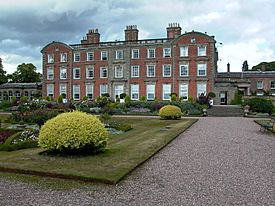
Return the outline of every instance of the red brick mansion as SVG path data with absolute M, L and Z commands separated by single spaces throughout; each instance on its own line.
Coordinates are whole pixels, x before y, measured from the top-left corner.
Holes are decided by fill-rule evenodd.
M 216 49 L 214 36 L 210 36 L 205 33 L 192 31 L 182 33 L 181 28 L 178 23 L 171 23 L 167 28 L 167 34 L 166 38 L 151 39 L 139 39 L 138 36 L 139 31 L 136 25 L 127 26 L 125 30 L 125 40 L 121 41 L 101 42 L 98 29 L 90 29 L 80 44 L 73 44 L 69 45 L 61 42 L 53 42 L 47 45 L 42 49 L 43 59 L 43 77 L 42 96 L 51 96 L 56 99 L 61 94 L 65 95 L 67 99 L 73 99 L 78 100 L 86 96 L 91 100 L 103 94 L 107 93 L 113 98 L 122 93 L 125 93 L 130 96 L 132 100 L 139 100 L 142 95 L 148 100 L 153 100 L 156 98 L 163 100 L 169 100 L 172 92 L 177 93 L 179 97 L 187 98 L 191 96 L 195 98 L 202 93 L 206 94 L 213 91 L 215 77 L 217 70 L 217 64 L 218 54 Z

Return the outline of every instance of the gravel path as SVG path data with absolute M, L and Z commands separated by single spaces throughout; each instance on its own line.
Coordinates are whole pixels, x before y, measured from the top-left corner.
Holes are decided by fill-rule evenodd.
M 0 206 L 18 205 L 22 206 L 29 205 L 39 205 L 43 206 L 58 205 L 161 205 L 255 205 L 275 205 L 274 195 L 275 171 L 275 136 L 271 134 L 261 133 L 258 126 L 250 119 L 229 117 L 223 118 L 214 117 L 200 118 L 200 120 L 160 152 L 126 178 L 116 186 L 96 185 L 85 189 L 81 188 L 68 191 L 57 191 L 39 188 L 29 184 L 0 178 Z

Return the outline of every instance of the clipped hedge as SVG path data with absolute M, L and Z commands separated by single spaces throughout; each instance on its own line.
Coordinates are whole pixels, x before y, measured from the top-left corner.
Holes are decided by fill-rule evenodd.
M 165 105 L 167 106 L 163 106 L 159 111 L 159 116 L 163 119 L 180 119 L 182 114 L 181 109 L 179 107 L 172 105 Z
M 273 106 L 272 101 L 267 99 L 259 98 L 251 98 L 253 99 L 249 99 L 245 100 L 244 105 L 249 105 L 251 110 L 253 111 L 251 112 L 256 112 L 272 114 Z
M 74 111 L 61 114 L 47 121 L 42 127 L 39 134 L 38 141 L 38 145 L 43 148 L 53 151 L 58 152 L 85 151 L 85 153 L 94 153 L 102 151 L 106 148 L 107 144 L 108 133 L 104 126 L 97 117 L 78 111 Z
M 23 131 L 14 130 L 18 133 L 16 133 L 8 138 L 5 142 L 4 144 L 0 145 L 0 151 L 12 151 L 21 149 L 32 148 L 37 147 L 37 139 L 39 131 L 37 130 L 28 129 Z

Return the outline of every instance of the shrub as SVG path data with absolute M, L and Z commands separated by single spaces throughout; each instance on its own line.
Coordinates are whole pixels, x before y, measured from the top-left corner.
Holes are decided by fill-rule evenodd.
M 59 95 L 57 101 L 59 103 L 63 103 L 63 95 Z
M 251 112 L 258 112 L 272 114 L 273 105 L 271 100 L 269 100 L 261 98 L 251 98 L 253 99 L 249 99 L 244 102 L 244 105 L 249 105 L 251 110 L 253 111 Z
M 97 117 L 78 111 L 73 112 L 65 113 L 59 115 L 52 119 L 47 121 L 42 127 L 38 139 L 38 145 L 51 151 L 58 152 L 63 152 L 67 153 L 76 152 L 82 151 L 86 153 L 94 153 L 102 151 L 106 148 L 107 144 L 107 140 L 108 134 L 104 126 Z
M 180 119 L 182 114 L 181 109 L 179 107 L 172 105 L 166 105 L 161 108 L 159 112 L 159 116 L 163 119 Z
M 127 106 L 129 106 L 131 102 L 131 100 L 130 96 L 126 95 L 128 96 L 125 96 L 125 102 Z

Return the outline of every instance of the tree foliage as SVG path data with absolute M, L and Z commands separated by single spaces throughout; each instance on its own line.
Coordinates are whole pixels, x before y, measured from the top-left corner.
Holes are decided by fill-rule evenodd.
M 8 80 L 6 73 L 7 73 L 3 68 L 2 60 L 0 57 L 0 84 L 6 83 Z
M 246 59 L 243 63 L 242 67 L 242 71 L 248 71 L 249 67 L 247 60 Z
M 35 66 L 31 63 L 26 63 L 28 64 L 23 63 L 19 65 L 18 65 L 17 69 L 11 76 L 10 74 L 11 82 L 16 83 L 24 83 L 39 82 L 41 81 L 40 76 L 41 75 L 37 72 L 35 71 L 37 70 Z
M 265 72 L 266 71 L 275 71 L 275 61 L 271 61 L 273 62 L 262 62 L 257 65 L 252 67 L 252 71 L 262 71 L 264 67 Z

